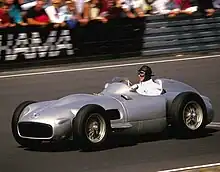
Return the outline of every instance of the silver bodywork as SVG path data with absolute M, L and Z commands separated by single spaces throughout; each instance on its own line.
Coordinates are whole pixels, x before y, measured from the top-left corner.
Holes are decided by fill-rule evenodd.
M 206 105 L 208 116 L 207 124 L 213 120 L 214 115 L 212 106 L 209 98 L 200 94 L 197 90 L 186 84 L 174 80 L 161 78 L 154 81 L 157 82 L 161 82 L 166 93 L 156 96 L 144 96 L 132 91 L 131 93 L 129 85 L 124 82 L 115 81 L 107 84 L 102 92 L 98 94 L 73 94 L 57 100 L 47 101 L 35 103 L 28 106 L 24 109 L 18 123 L 18 132 L 20 137 L 32 139 L 53 140 L 58 140 L 66 138 L 71 138 L 72 128 L 72 123 L 78 112 L 83 106 L 90 104 L 96 104 L 102 106 L 108 113 L 106 114 L 111 116 L 111 125 L 112 129 L 124 134 L 140 134 L 163 131 L 169 124 L 166 116 L 173 100 L 178 94 L 187 91 L 192 91 L 198 93 L 203 99 Z

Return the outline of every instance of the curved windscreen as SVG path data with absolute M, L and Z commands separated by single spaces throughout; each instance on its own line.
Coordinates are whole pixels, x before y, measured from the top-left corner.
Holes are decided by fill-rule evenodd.
M 115 77 L 110 81 L 112 82 L 107 83 L 105 86 L 104 91 L 103 89 L 102 93 L 113 93 L 115 94 L 129 91 L 129 86 L 130 88 L 131 82 L 126 78 L 119 77 Z
M 112 83 L 118 82 L 126 84 L 127 86 L 131 86 L 132 84 L 129 80 L 128 78 L 122 77 L 114 77 L 111 82 Z

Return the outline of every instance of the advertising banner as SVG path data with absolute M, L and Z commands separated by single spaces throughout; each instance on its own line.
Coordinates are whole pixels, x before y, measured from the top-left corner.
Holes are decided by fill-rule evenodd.
M 137 20 L 113 20 L 103 24 L 103 23 L 94 21 L 85 26 L 80 26 L 80 25 L 73 29 L 63 28 L 58 28 L 56 29 L 50 25 L 45 27 L 19 26 L 12 28 L 0 29 L 0 64 L 11 63 L 15 62 L 42 61 L 49 59 L 57 59 L 55 58 L 63 59 L 67 58 L 78 59 L 86 58 L 90 61 L 91 57 L 96 58 L 99 56 L 108 55 L 113 57 L 129 52 L 139 51 L 141 50 L 144 27 L 145 23 Z
M 35 28 L 27 27 L 19 30 L 15 30 L 15 28 L 11 28 L 7 30 L 7 32 L 0 31 L 0 62 L 12 61 L 27 60 L 31 59 L 54 58 L 61 56 L 74 56 L 74 49 L 72 40 L 72 36 L 70 30 L 53 30 L 44 28 L 39 29 Z

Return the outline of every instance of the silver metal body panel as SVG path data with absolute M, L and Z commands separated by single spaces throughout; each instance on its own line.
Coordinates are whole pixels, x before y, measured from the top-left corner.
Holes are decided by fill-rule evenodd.
M 190 86 L 181 82 L 169 79 L 164 79 L 162 78 L 154 81 L 156 82 L 160 81 L 163 87 L 166 91 L 166 93 L 158 96 L 144 96 L 135 92 L 131 92 L 126 80 L 122 82 L 116 81 L 107 84 L 103 90 L 103 91 L 98 94 L 73 94 L 56 100 L 40 102 L 32 104 L 25 108 L 18 122 L 28 122 L 49 124 L 53 129 L 53 136 L 45 138 L 35 137 L 26 137 L 19 135 L 24 138 L 51 140 L 57 140 L 65 138 L 72 129 L 72 122 L 80 109 L 84 106 L 90 104 L 96 104 L 102 106 L 106 110 L 117 109 L 120 114 L 120 118 L 115 120 L 111 120 L 111 127 L 117 129 L 124 129 L 119 131 L 123 133 L 132 134 L 142 134 L 152 132 L 159 132 L 166 128 L 168 124 L 166 118 L 167 108 L 170 108 L 172 101 L 180 92 L 191 91 L 198 93 L 203 99 L 207 107 L 209 123 L 214 119 L 214 112 L 209 98 L 200 94 L 197 90 Z

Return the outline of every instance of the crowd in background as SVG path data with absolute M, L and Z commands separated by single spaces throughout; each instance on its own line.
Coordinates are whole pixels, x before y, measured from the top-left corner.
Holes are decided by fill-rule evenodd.
M 81 25 L 85 25 L 92 20 L 98 20 L 104 23 L 111 19 L 121 17 L 119 18 L 126 17 L 130 18 L 143 17 L 147 15 L 166 15 L 169 17 L 173 17 L 179 14 L 183 13 L 189 15 L 195 12 L 199 11 L 203 13 L 207 16 L 210 16 L 214 14 L 214 12 L 220 8 L 220 0 L 1 0 L 0 15 L 0 28 L 12 27 L 18 25 L 26 26 L 27 25 L 32 25 L 45 26 L 52 23 L 54 27 L 61 27 L 66 26 L 70 28 L 74 28 L 78 23 Z

